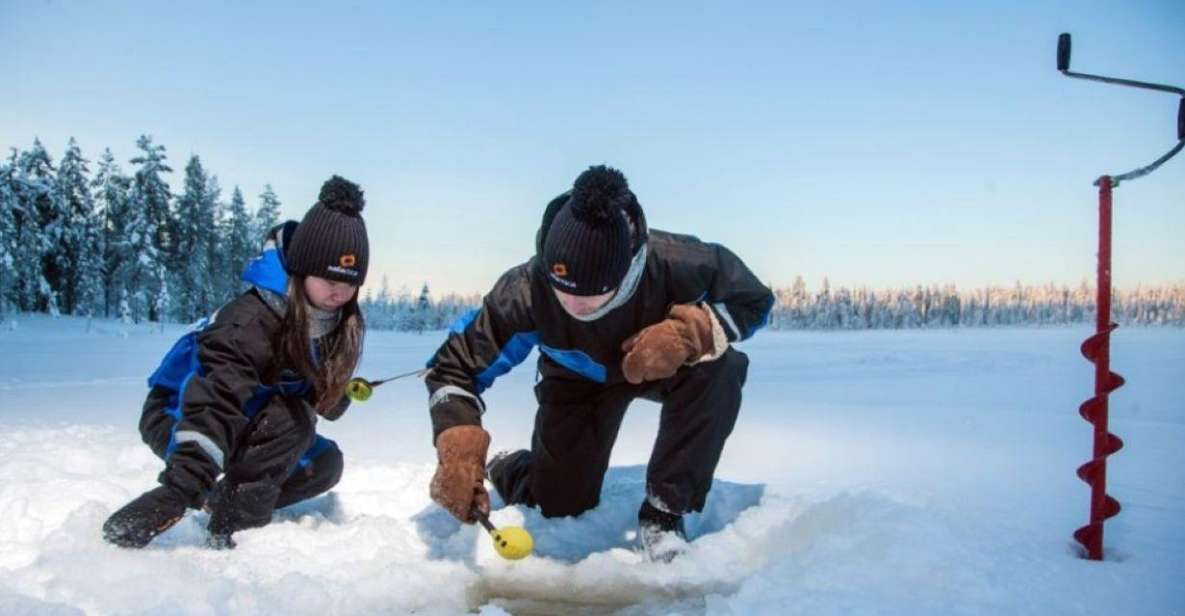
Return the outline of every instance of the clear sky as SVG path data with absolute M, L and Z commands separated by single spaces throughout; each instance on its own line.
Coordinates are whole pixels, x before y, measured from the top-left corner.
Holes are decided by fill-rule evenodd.
M 1185 3 L 1178 0 L 1097 2 L 1018 2 L 594 3 L 358 3 L 140 3 L 0 0 L 0 146 L 26 148 L 38 136 L 57 160 L 72 135 L 92 161 L 110 146 L 127 171 L 137 135 L 146 132 L 168 148 L 176 191 L 186 159 L 195 152 L 227 191 L 239 184 L 253 208 L 265 182 L 274 185 L 288 217 L 301 217 L 324 179 L 337 172 L 365 189 L 372 246 L 371 286 L 388 273 L 393 287 L 431 282 L 434 292 L 485 292 L 501 272 L 529 257 L 543 205 L 588 165 L 606 163 L 623 169 L 655 228 L 691 233 L 732 247 L 765 281 L 788 286 L 799 273 L 816 289 L 824 276 L 844 285 L 1075 283 L 1094 275 L 1096 176 L 1129 171 L 1158 157 L 1175 141 L 1176 96 L 1066 79 L 1054 70 L 1057 33 L 1074 33 L 1074 69 L 1185 86 Z M 1116 285 L 1185 281 L 1185 153 L 1151 176 L 1123 185 L 1116 191 Z

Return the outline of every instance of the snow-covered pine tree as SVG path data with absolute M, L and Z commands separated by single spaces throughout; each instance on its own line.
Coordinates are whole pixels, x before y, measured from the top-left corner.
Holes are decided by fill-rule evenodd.
M 392 312 L 395 329 L 402 331 L 410 331 L 415 328 L 414 315 L 414 306 L 411 292 L 407 285 L 402 284 L 397 291 L 393 301 Z
M 210 236 L 205 245 L 207 250 L 206 261 L 210 270 L 211 288 L 210 295 L 212 306 L 207 314 L 211 313 L 226 302 L 233 293 L 233 289 L 237 287 L 237 281 L 229 278 L 226 271 L 231 258 L 225 252 L 228 240 L 226 236 L 228 227 L 226 220 L 228 206 L 222 198 L 222 188 L 217 175 L 209 174 L 206 191 L 211 200 L 214 225 L 205 232 Z
M 980 325 L 987 326 L 994 325 L 998 323 L 997 313 L 999 309 L 999 298 L 993 295 L 993 289 L 989 286 L 983 290 L 982 296 L 983 302 L 982 307 L 983 315 L 983 319 Z
M 1078 311 L 1083 322 L 1091 323 L 1095 321 L 1097 308 L 1094 298 L 1095 293 L 1088 281 L 1084 279 L 1077 288 L 1074 293 L 1074 304 L 1079 307 Z
M 163 320 L 165 316 L 157 311 L 163 304 L 157 299 L 165 289 L 165 281 L 162 275 L 174 250 L 175 224 L 171 215 L 170 205 L 172 198 L 171 190 L 161 174 L 173 172 L 168 165 L 164 146 L 153 144 L 151 137 L 142 134 L 136 144 L 142 153 L 129 162 L 138 166 L 133 177 L 130 202 L 138 226 L 134 230 L 129 226 L 129 245 L 133 247 L 133 257 L 137 262 L 133 267 L 137 268 L 133 277 L 137 286 L 129 289 L 133 318 L 140 320 L 139 309 L 145 309 L 144 317 L 152 321 Z
M 856 329 L 868 329 L 870 326 L 871 315 L 870 294 L 866 287 L 859 287 L 852 294 L 852 311 L 851 328 Z
M 166 270 L 163 264 L 158 264 L 157 269 L 157 276 L 161 281 L 160 291 L 158 292 L 153 301 L 153 308 L 157 315 L 167 315 L 172 306 L 172 298 L 168 283 L 168 278 Z M 165 317 L 159 320 L 160 327 L 159 331 L 163 334 L 164 330 Z
M 175 249 L 179 258 L 174 263 L 174 269 L 170 276 L 173 299 L 173 316 L 182 322 L 193 322 L 212 311 L 217 300 L 218 288 L 216 273 L 210 260 L 217 250 L 210 245 L 217 242 L 217 233 L 215 213 L 217 195 L 211 193 L 212 185 L 197 155 L 192 155 L 186 166 L 183 192 L 176 198 L 175 217 L 176 232 Z
M 88 160 L 83 157 L 75 139 L 71 137 L 58 169 L 57 178 L 58 189 L 66 211 L 66 219 L 60 241 L 59 262 L 63 270 L 60 289 L 63 309 L 69 314 L 93 315 L 99 298 L 98 290 L 101 285 L 98 250 L 98 226 L 96 222 L 95 205 L 90 188 Z
M 121 290 L 122 302 L 126 302 L 126 317 L 136 323 L 146 320 L 156 320 L 158 316 L 156 310 L 159 304 L 156 300 L 163 292 L 164 280 L 160 274 L 163 270 L 162 260 L 155 246 L 153 235 L 155 227 L 148 219 L 143 195 L 133 182 L 129 197 L 122 237 L 118 237 L 116 250 L 122 257 L 115 274 L 116 284 Z M 121 318 L 124 311 L 121 305 Z
M 426 281 L 422 287 L 421 292 L 417 300 L 416 304 L 414 324 L 417 333 L 422 334 L 425 329 L 430 326 L 431 298 L 428 284 Z
M 831 289 L 828 277 L 824 277 L 821 290 L 815 297 L 815 303 L 812 316 L 811 327 L 817 329 L 831 329 L 838 320 L 832 301 L 832 296 Z
M 14 148 L 10 160 L 0 162 L 0 323 L 11 313 L 16 310 L 17 303 L 14 291 L 15 279 L 15 259 L 18 252 L 17 240 L 16 210 L 18 206 L 17 199 L 15 173 L 16 152 Z
M 134 165 L 139 165 L 134 175 L 133 186 L 145 212 L 145 217 L 153 232 L 152 242 L 156 250 L 163 258 L 167 258 L 173 250 L 173 242 L 175 234 L 175 223 L 172 216 L 171 204 L 173 197 L 168 183 L 162 176 L 173 171 L 167 163 L 166 146 L 153 144 L 151 136 L 141 134 L 136 144 L 142 153 L 129 161 Z
M 374 327 L 380 329 L 394 329 L 395 325 L 392 313 L 392 298 L 387 274 L 383 274 L 380 289 L 376 299 L 368 303 L 368 308 L 365 316 L 368 327 Z
M 217 177 L 211 173 L 207 187 L 212 225 L 205 230 L 207 238 L 203 245 L 207 253 L 206 259 L 210 273 L 210 284 L 206 314 L 210 314 L 229 300 L 227 288 L 223 281 L 225 265 L 228 259 L 224 252 L 226 240 L 222 233 L 222 222 L 226 216 L 227 205 L 223 198 L 221 185 Z M 236 277 L 230 284 L 229 293 L 233 294 L 238 282 Z M 230 268 L 238 272 L 242 268 Z
M 894 309 L 894 327 L 899 329 L 904 328 L 912 328 L 917 326 L 917 321 L 911 293 L 906 289 L 899 289 L 896 293 L 896 299 Z
M 130 305 L 131 301 L 126 287 L 121 287 L 119 291 L 118 312 L 119 320 L 125 324 L 131 324 L 135 322 Z
M 99 218 L 99 248 L 101 255 L 102 283 L 103 288 L 102 313 L 108 317 L 118 313 L 120 294 L 120 287 L 116 285 L 115 275 L 124 259 L 124 255 L 120 251 L 121 246 L 125 246 L 126 219 L 128 208 L 128 195 L 131 179 L 125 176 L 108 147 L 100 158 L 98 168 L 92 184 L 92 192 Z
M 247 264 L 258 252 L 262 237 L 252 237 L 252 216 L 248 213 L 240 187 L 234 186 L 230 203 L 224 218 L 225 230 L 222 234 L 223 241 L 221 251 L 227 260 L 223 263 L 220 275 L 225 282 L 223 302 L 228 301 L 241 291 L 244 285 L 240 280 L 241 273 Z
M 835 321 L 829 324 L 829 328 L 848 329 L 853 329 L 854 312 L 852 305 L 852 299 L 849 290 L 845 287 L 841 287 L 834 293 L 834 303 L 833 312 Z
M 83 230 L 80 237 L 81 249 L 76 290 L 76 303 L 74 307 L 74 314 L 91 317 L 103 315 L 105 310 L 105 292 L 102 244 L 102 220 L 97 212 L 92 210 L 91 216 L 82 223 Z
M 61 241 L 66 220 L 66 213 L 56 183 L 56 172 L 49 156 L 39 140 L 35 139 L 33 149 L 20 153 L 17 164 L 18 227 L 17 244 L 20 250 L 16 260 L 17 294 L 22 309 L 56 313 L 58 309 L 58 291 L 62 274 L 59 260 Z
M 808 294 L 805 281 L 801 275 L 797 275 L 790 290 L 790 326 L 797 329 L 806 327 L 807 321 L 807 311 L 809 307 L 810 296 Z
M 266 184 L 263 192 L 259 196 L 259 206 L 256 212 L 251 235 L 254 241 L 262 242 L 267 233 L 279 222 L 281 202 L 270 184 Z

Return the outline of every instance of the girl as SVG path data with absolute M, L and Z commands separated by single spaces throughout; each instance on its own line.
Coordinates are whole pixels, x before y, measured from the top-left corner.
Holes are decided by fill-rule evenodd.
M 335 442 L 315 434 L 317 416 L 337 420 L 349 405 L 344 392 L 360 358 L 365 325 L 358 304 L 358 288 L 366 279 L 369 239 L 360 213 L 365 203 L 359 186 L 335 175 L 323 185 L 318 201 L 298 224 L 292 220 L 270 231 L 262 254 L 249 264 L 242 278 L 253 287 L 202 321 L 175 344 L 148 381 L 150 388 L 139 425 L 143 439 L 167 464 L 158 479 L 161 485 L 141 495 L 116 512 L 103 524 L 104 539 L 118 546 L 141 548 L 182 518 L 187 508 L 208 510 L 211 547 L 233 547 L 233 532 L 268 524 L 273 510 L 328 491 L 342 475 L 342 455 Z

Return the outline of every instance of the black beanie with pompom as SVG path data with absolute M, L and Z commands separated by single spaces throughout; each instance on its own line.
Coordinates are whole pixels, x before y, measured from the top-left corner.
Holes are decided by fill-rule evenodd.
M 360 215 L 365 203 L 362 192 L 358 185 L 335 175 L 323 184 L 317 203 L 312 206 L 297 227 L 286 250 L 285 259 L 286 268 L 290 274 L 319 277 L 336 281 L 346 282 L 361 286 L 366 278 L 369 251 L 367 231 L 363 220 Z
M 577 177 L 567 203 L 561 207 L 550 225 L 544 244 L 544 257 L 549 281 L 554 288 L 572 295 L 583 296 L 599 295 L 613 290 L 623 281 L 631 260 L 631 233 L 627 211 L 636 201 L 623 174 L 617 170 L 603 165 L 591 167 Z

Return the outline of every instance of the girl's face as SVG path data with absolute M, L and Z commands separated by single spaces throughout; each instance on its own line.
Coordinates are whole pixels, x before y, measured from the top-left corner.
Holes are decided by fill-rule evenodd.
M 580 296 L 569 294 L 553 288 L 554 293 L 566 312 L 573 316 L 582 317 L 593 313 L 602 307 L 612 298 L 616 291 L 614 290 L 603 294 L 591 296 Z
M 354 296 L 358 288 L 356 285 L 346 282 L 333 281 L 315 276 L 307 276 L 304 280 L 304 288 L 305 294 L 310 304 L 319 309 L 331 312 L 338 310 Z

